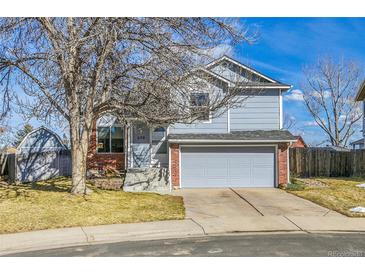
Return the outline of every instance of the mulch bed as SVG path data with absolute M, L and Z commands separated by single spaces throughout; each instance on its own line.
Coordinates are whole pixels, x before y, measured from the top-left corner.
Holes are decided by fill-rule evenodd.
M 317 180 L 311 179 L 300 179 L 300 183 L 301 182 L 307 186 L 310 187 L 328 187 L 327 185 Z
M 94 178 L 89 181 L 95 186 L 95 187 L 106 190 L 122 190 L 123 182 L 124 184 L 124 178 L 120 177 L 103 177 L 101 178 Z

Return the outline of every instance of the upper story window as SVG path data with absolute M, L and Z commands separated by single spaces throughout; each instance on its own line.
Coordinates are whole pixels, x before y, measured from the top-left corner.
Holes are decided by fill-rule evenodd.
M 210 119 L 209 100 L 209 93 L 192 93 L 190 97 L 190 102 L 192 110 L 192 115 L 194 116 L 198 116 L 200 121 L 209 121 Z
M 97 129 L 97 152 L 100 153 L 123 153 L 124 151 L 124 130 L 122 127 L 118 126 L 99 126 Z

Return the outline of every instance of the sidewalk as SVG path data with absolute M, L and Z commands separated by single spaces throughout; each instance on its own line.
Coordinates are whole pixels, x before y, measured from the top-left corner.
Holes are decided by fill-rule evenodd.
M 315 232 L 319 233 L 334 232 L 365 232 L 365 218 L 329 217 L 267 216 L 261 216 L 259 217 L 225 218 L 203 218 L 167 221 L 127 224 L 104 225 L 100 226 L 66 228 L 0 235 L 0 255 L 36 250 L 56 248 L 68 246 L 88 245 L 101 243 L 131 241 L 165 239 L 203 236 L 210 235 L 219 235 L 231 233 L 283 233 L 294 232 L 298 233 Z

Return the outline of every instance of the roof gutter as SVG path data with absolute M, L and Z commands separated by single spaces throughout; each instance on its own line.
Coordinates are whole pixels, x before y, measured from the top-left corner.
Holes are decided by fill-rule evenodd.
M 232 140 L 212 139 L 168 139 L 168 142 L 181 143 L 272 143 L 287 142 L 291 143 L 296 141 L 296 139 L 289 140 L 291 139 L 285 140 Z
M 288 90 L 293 87 L 292 86 L 284 85 L 274 85 L 270 86 L 260 85 L 251 85 L 253 86 L 247 85 L 241 85 L 243 86 L 238 86 L 238 88 L 253 89 L 282 89 L 282 93 L 283 92 Z

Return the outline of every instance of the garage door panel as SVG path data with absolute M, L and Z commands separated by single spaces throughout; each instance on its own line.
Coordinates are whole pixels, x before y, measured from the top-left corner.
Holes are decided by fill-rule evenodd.
M 215 177 L 218 178 L 223 178 L 223 179 L 227 178 L 228 174 L 228 172 L 227 168 L 219 167 L 221 168 L 207 168 L 205 169 L 205 173 L 208 179 L 210 178 L 214 179 Z
M 236 164 L 231 164 L 229 170 L 228 168 L 229 176 L 238 178 L 236 177 L 242 178 L 242 174 L 244 174 L 249 177 L 251 170 L 251 164 L 249 163 L 234 163 Z
M 266 186 L 270 183 L 272 182 L 274 175 L 272 168 L 268 167 L 264 167 L 256 168 L 256 166 L 253 170 L 253 184 L 255 187 Z
M 204 177 L 205 175 L 205 169 L 200 168 L 196 167 L 195 168 L 191 168 L 189 169 L 189 173 L 187 177 L 187 178 Z
M 273 187 L 275 175 L 274 168 L 275 151 L 274 147 L 181 147 L 181 183 L 182 187 Z
M 249 184 L 251 179 L 248 177 L 244 177 L 243 179 L 241 178 L 231 178 L 230 183 L 230 187 L 248 187 Z

